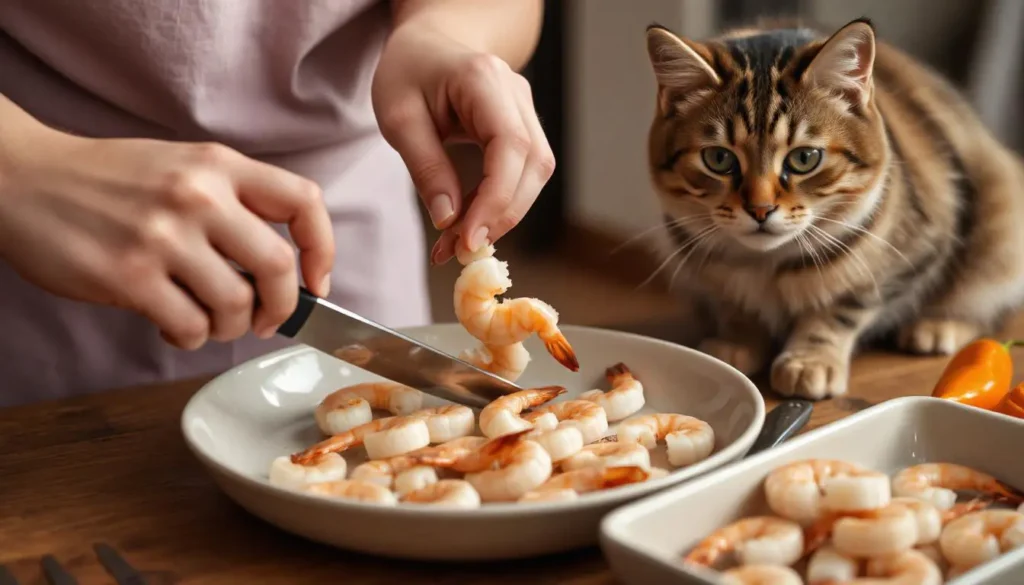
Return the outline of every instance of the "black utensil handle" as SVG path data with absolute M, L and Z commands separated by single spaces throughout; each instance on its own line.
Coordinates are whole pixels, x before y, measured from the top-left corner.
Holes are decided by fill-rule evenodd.
M 761 431 L 757 438 L 749 450 L 747 456 L 753 455 L 764 450 L 777 446 L 797 433 L 808 423 L 813 410 L 813 404 L 810 400 L 784 400 L 767 415 Z
M 299 286 L 299 293 L 298 302 L 295 310 L 289 318 L 278 328 L 277 333 L 290 338 L 295 336 L 301 329 L 306 322 L 317 302 L 318 298 L 303 286 Z M 238 272 L 252 285 L 254 297 L 253 308 L 254 312 L 260 305 L 260 301 L 258 293 L 255 286 L 255 278 L 252 274 L 239 270 Z

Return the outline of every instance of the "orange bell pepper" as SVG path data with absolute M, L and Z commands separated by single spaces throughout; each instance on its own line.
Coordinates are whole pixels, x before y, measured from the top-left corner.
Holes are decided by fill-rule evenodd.
M 995 410 L 1000 413 L 1024 419 L 1024 381 L 1012 389 L 1002 400 L 997 406 Z
M 1013 365 L 1009 350 L 1012 346 L 1024 344 L 1024 341 L 1013 340 L 1005 342 L 1001 342 L 991 339 L 979 339 L 962 348 L 949 362 L 933 391 L 932 396 L 950 400 L 993 411 L 1009 392 L 1013 371 Z

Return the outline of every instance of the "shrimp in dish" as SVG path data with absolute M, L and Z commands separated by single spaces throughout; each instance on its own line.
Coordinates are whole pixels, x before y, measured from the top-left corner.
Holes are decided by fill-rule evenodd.
M 374 420 L 344 432 L 333 436 L 291 456 L 292 463 L 306 464 L 328 453 L 338 453 L 360 445 L 365 446 L 369 459 L 379 459 L 392 457 L 430 445 L 428 426 L 422 418 L 404 417 L 396 416 Z
M 540 388 L 526 389 L 499 397 L 484 406 L 480 413 L 478 423 L 481 432 L 485 437 L 492 438 L 511 433 L 515 433 L 534 428 L 536 422 L 531 422 L 520 416 L 523 411 L 543 404 L 566 392 L 566 388 L 559 386 L 549 386 Z
M 849 582 L 857 577 L 860 567 L 858 560 L 843 554 L 830 545 L 824 545 L 816 550 L 810 557 L 807 566 L 806 577 L 808 585 L 829 585 Z
M 536 442 L 547 451 L 553 462 L 557 463 L 580 452 L 584 445 L 583 435 L 578 428 L 571 423 L 562 423 L 553 429 L 535 428 L 526 434 L 523 438 Z
M 939 540 L 941 551 L 951 565 L 965 569 L 974 567 L 993 559 L 1003 553 L 1024 545 L 1024 515 L 1014 510 L 984 510 L 970 513 L 950 522 L 943 531 Z
M 802 528 L 793 521 L 771 516 L 753 516 L 738 520 L 719 529 L 712 533 L 695 546 L 683 559 L 687 563 L 708 567 L 713 567 L 724 559 L 727 554 L 734 553 L 739 563 L 743 565 L 773 565 L 788 566 L 800 559 L 804 552 L 804 536 Z
M 337 453 L 328 453 L 311 459 L 304 464 L 294 463 L 289 456 L 281 456 L 274 459 L 269 469 L 269 480 L 272 484 L 284 487 L 298 488 L 306 484 L 345 479 L 347 471 L 347 464 L 345 459 Z
M 606 392 L 597 389 L 584 392 L 579 395 L 579 399 L 592 401 L 602 407 L 606 414 L 608 421 L 613 422 L 625 419 L 642 409 L 645 404 L 645 399 L 642 385 L 633 375 L 626 365 L 620 362 L 606 370 L 606 377 L 612 388 Z
M 885 555 L 875 556 L 867 560 L 865 569 L 866 577 L 852 580 L 838 582 L 853 585 L 940 585 L 943 581 L 942 572 L 936 563 L 926 555 L 919 551 L 911 549 Z
M 308 484 L 301 488 L 304 492 L 325 497 L 336 498 L 386 506 L 396 506 L 398 501 L 394 494 L 388 489 L 376 483 L 350 479 L 342 479 L 333 481 Z
M 533 334 L 537 334 L 544 343 L 547 350 L 559 363 L 574 372 L 579 370 L 578 360 L 570 344 L 558 328 L 558 313 L 548 304 L 534 298 L 518 298 L 500 301 L 496 298 L 511 287 L 507 263 L 495 259 L 493 246 L 489 245 L 478 252 L 466 254 L 460 247 L 457 257 L 463 268 L 454 286 L 454 307 L 457 319 L 470 335 L 491 346 L 507 346 L 523 341 Z
M 766 478 L 764 488 L 768 506 L 774 513 L 807 526 L 820 519 L 822 512 L 826 508 L 837 511 L 871 510 L 888 504 L 891 497 L 888 476 L 845 461 L 821 459 L 810 459 L 793 462 L 776 468 Z
M 552 476 L 549 480 L 519 498 L 520 502 L 557 501 L 576 499 L 579 494 L 608 489 L 624 485 L 643 482 L 648 479 L 649 472 L 639 467 L 589 467 Z
M 909 507 L 896 503 L 890 503 L 883 507 L 871 510 L 829 513 L 818 521 L 807 530 L 807 550 L 814 550 L 826 541 L 830 534 L 833 547 L 842 554 L 854 557 L 872 557 L 897 553 L 914 547 L 918 539 L 918 517 Z
M 444 479 L 428 485 L 416 490 L 405 493 L 401 498 L 401 502 L 442 507 L 466 509 L 479 508 L 481 504 L 481 498 L 471 484 L 464 480 L 450 479 Z
M 327 435 L 333 435 L 347 431 L 372 420 L 372 409 L 385 410 L 396 416 L 409 414 L 421 408 L 424 396 L 420 391 L 404 385 L 391 382 L 367 382 L 339 389 L 326 396 L 315 409 L 314 416 L 320 430 Z
M 475 417 L 472 409 L 466 405 L 449 405 L 419 410 L 407 415 L 411 418 L 423 418 L 427 426 L 430 442 L 436 444 L 471 435 L 476 425 Z
M 618 441 L 625 443 L 639 443 L 650 449 L 654 448 L 659 441 L 665 441 L 669 463 L 676 468 L 696 463 L 707 458 L 714 449 L 715 435 L 711 425 L 701 420 L 687 415 L 662 413 L 656 414 L 635 416 L 620 423 L 617 430 Z
M 979 492 L 995 500 L 1002 501 L 1016 506 L 1024 502 L 1024 494 L 992 476 L 965 466 L 949 463 L 928 463 L 908 467 L 897 473 L 892 480 L 892 493 L 897 496 L 913 497 L 931 502 L 942 510 L 951 508 L 957 501 L 957 491 L 972 491 Z
M 355 467 L 348 478 L 377 484 L 394 491 L 399 495 L 425 486 L 438 481 L 436 471 L 431 467 L 417 464 L 415 459 L 409 455 L 404 455 L 389 459 L 368 461 Z
M 748 565 L 730 569 L 722 573 L 720 579 L 721 585 L 803 585 L 803 581 L 797 572 L 790 567 L 766 564 L 764 565 Z
M 587 467 L 637 466 L 644 469 L 649 470 L 651 466 L 649 449 L 638 443 L 602 442 L 596 442 L 585 446 L 576 454 L 560 462 L 561 468 L 566 471 L 570 471 Z
M 511 382 L 515 382 L 523 374 L 531 359 L 530 354 L 521 341 L 510 345 L 496 345 L 482 344 L 476 348 L 465 350 L 460 354 L 459 358 L 479 368 L 494 374 Z
M 584 444 L 589 444 L 601 438 L 608 429 L 608 422 L 605 413 L 602 408 L 593 402 L 580 400 L 567 400 L 560 402 L 541 405 L 533 408 L 531 412 L 523 417 L 526 421 L 536 421 L 537 418 L 550 415 L 554 415 L 559 422 L 559 426 L 575 426 L 581 432 Z

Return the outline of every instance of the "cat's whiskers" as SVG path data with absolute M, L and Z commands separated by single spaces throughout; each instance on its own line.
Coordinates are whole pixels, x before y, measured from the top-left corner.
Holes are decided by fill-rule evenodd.
M 639 233 L 627 239 L 616 246 L 609 252 L 609 256 L 613 255 L 621 251 L 628 246 L 638 241 L 647 236 L 651 235 L 664 229 L 670 229 L 674 227 L 680 227 L 701 220 L 705 220 L 711 217 L 711 213 L 704 213 L 695 215 L 686 216 L 669 221 L 659 223 L 643 230 Z
M 857 226 L 844 221 L 828 218 L 820 215 L 817 219 L 839 225 L 847 229 L 861 233 L 884 245 L 909 266 L 913 268 L 913 264 L 907 257 L 888 241 L 878 236 L 869 230 L 861 226 Z
M 689 258 L 701 245 L 714 236 L 714 235 L 719 229 L 717 225 L 713 225 L 713 229 L 707 232 L 697 240 L 683 259 L 679 261 L 668 283 L 668 288 L 671 289 L 674 283 L 674 281 L 679 271 Z
M 833 243 L 842 251 L 842 255 L 849 256 L 851 260 L 855 262 L 861 274 L 871 279 L 875 294 L 881 296 L 881 289 L 870 267 L 859 251 L 855 249 L 836 237 L 812 223 L 808 227 L 814 231 L 810 233 L 816 233 Z
M 699 241 L 701 237 L 708 233 L 718 229 L 718 225 L 712 224 L 705 227 L 699 232 L 688 239 L 669 255 L 665 259 L 652 273 L 652 274 L 635 288 L 639 289 L 652 282 L 657 275 L 677 256 Z

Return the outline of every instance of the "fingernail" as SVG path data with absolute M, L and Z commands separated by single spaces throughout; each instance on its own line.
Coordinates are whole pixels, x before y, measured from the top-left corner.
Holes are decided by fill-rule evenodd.
M 454 209 L 452 199 L 447 195 L 438 195 L 433 198 L 429 205 L 429 214 L 435 228 L 442 229 L 445 222 L 451 218 L 454 213 Z
M 326 274 L 321 283 L 320 289 L 322 292 L 322 298 L 326 298 L 330 292 L 331 284 L 331 273 Z
M 489 230 L 486 226 L 482 226 L 474 230 L 468 242 L 470 252 L 476 252 L 489 243 L 487 241 Z

